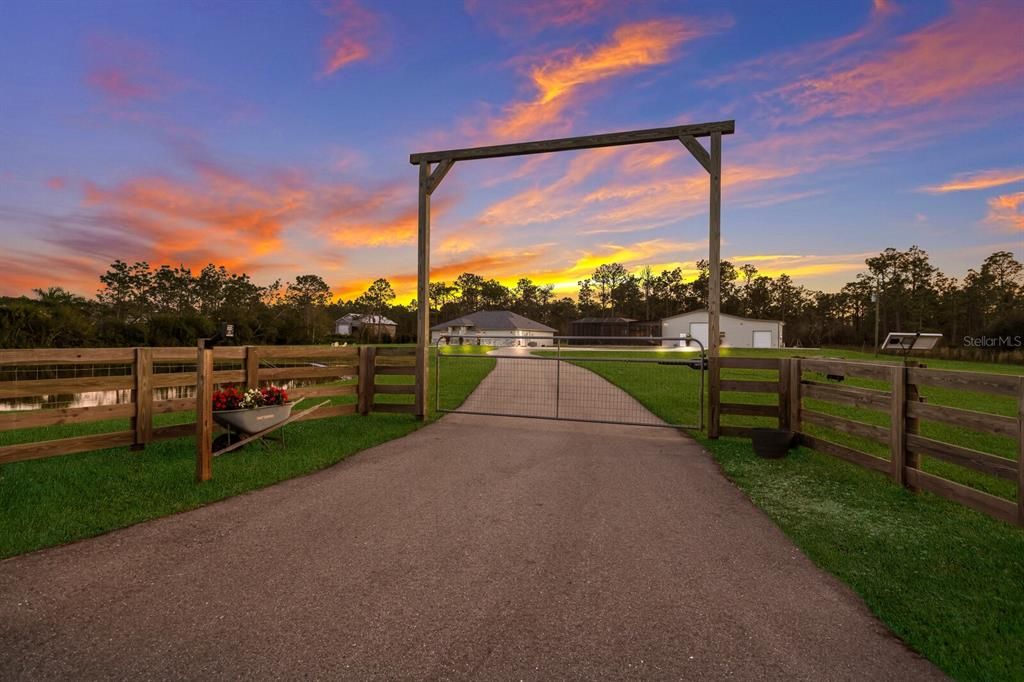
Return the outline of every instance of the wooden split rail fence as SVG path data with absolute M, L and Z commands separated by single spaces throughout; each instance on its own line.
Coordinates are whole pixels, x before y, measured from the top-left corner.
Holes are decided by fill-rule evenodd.
M 158 415 L 196 411 L 197 396 L 168 397 L 176 388 L 179 395 L 196 392 L 200 350 L 193 348 L 156 348 L 119 348 L 0 350 L 0 401 L 24 404 L 28 409 L 0 410 L 0 432 L 37 427 L 53 427 L 118 419 L 117 431 L 0 445 L 0 464 L 122 446 L 140 449 L 151 442 L 197 434 L 196 422 L 159 426 L 154 423 Z M 213 387 L 231 384 L 247 388 L 298 381 L 303 384 L 288 390 L 290 399 L 354 396 L 353 402 L 322 407 L 302 419 L 317 419 L 374 412 L 416 413 L 416 405 L 377 401 L 376 396 L 384 394 L 415 395 L 415 383 L 376 383 L 382 375 L 415 376 L 415 347 L 223 346 L 214 348 L 210 380 Z M 117 402 L 77 407 L 59 405 L 85 393 L 104 393 L 118 391 Z
M 894 482 L 912 489 L 927 491 L 973 508 L 998 519 L 1024 526 L 1024 377 L 908 366 L 825 359 L 791 358 L 720 358 L 720 372 L 732 374 L 731 378 L 719 377 L 722 394 L 739 393 L 777 396 L 774 402 L 754 400 L 725 402 L 726 395 L 712 413 L 711 432 L 726 436 L 751 437 L 754 426 L 722 424 L 722 416 L 761 417 L 761 425 L 793 431 L 800 444 L 890 476 Z M 1016 502 L 922 469 L 921 457 L 931 458 L 1010 483 L 1016 490 Z M 965 430 L 981 435 L 992 434 L 1013 443 L 1013 456 L 1002 456 L 967 446 L 962 438 L 957 444 L 920 434 L 922 420 Z M 996 399 L 1015 406 L 1013 416 L 981 410 L 972 410 L 926 402 L 920 393 L 929 387 L 967 393 L 977 396 L 980 408 Z M 887 415 L 888 427 L 827 412 L 829 406 L 850 407 Z M 822 430 L 854 436 L 853 441 L 877 443 L 876 452 L 887 451 L 887 458 L 822 436 Z M 847 384 L 846 378 L 854 379 L 872 387 Z M 745 373 L 731 370 L 760 370 Z M 807 405 L 816 402 L 820 410 Z

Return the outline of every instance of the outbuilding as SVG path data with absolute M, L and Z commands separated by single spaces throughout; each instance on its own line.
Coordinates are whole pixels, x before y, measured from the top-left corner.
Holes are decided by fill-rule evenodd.
M 757 319 L 722 313 L 720 319 L 721 345 L 739 348 L 783 348 L 783 334 L 784 322 L 775 320 Z M 708 343 L 709 314 L 707 309 L 698 309 L 662 319 L 663 345 L 675 347 L 689 345 L 686 340 L 687 335 L 697 340 L 707 349 Z
M 660 321 L 645 322 L 623 317 L 588 317 L 570 322 L 570 337 L 596 337 L 596 341 L 585 338 L 574 338 L 569 341 L 570 345 L 611 345 L 622 344 L 629 345 L 634 344 L 628 339 L 636 337 L 661 337 L 661 325 Z M 657 341 L 647 343 L 658 345 Z
M 477 345 L 508 346 L 551 346 L 557 330 L 507 310 L 502 311 L 478 311 L 431 327 L 431 342 L 435 344 L 444 337 L 443 343 L 454 345 L 472 344 Z

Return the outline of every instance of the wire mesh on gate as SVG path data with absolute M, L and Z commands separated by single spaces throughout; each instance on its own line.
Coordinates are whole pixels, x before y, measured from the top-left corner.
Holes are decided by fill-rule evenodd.
M 606 337 L 555 337 L 550 347 L 527 347 L 526 342 L 537 343 L 536 339 L 497 336 L 481 338 L 480 343 L 520 342 L 524 346 L 498 345 L 485 356 L 479 346 L 468 346 L 465 353 L 460 347 L 442 345 L 448 337 L 438 339 L 435 367 L 437 376 L 436 403 L 440 412 L 549 419 L 682 428 L 703 428 L 703 400 L 705 361 L 702 343 L 692 338 L 700 351 L 694 355 L 683 349 L 653 346 L 655 342 L 680 340 L 657 337 L 627 338 L 615 337 L 611 340 L 633 343 L 626 347 L 601 346 L 593 349 L 577 345 L 579 341 L 610 340 Z M 447 394 L 446 387 L 466 380 L 467 375 L 484 373 L 479 366 L 483 361 L 494 366 L 465 399 Z M 562 347 L 563 341 L 574 341 L 572 347 Z

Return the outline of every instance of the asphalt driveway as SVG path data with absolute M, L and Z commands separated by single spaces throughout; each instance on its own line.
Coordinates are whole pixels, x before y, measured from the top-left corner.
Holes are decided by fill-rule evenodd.
M 149 522 L 101 537 L 0 562 L 0 677 L 97 679 L 239 678 L 458 679 L 930 679 L 941 675 L 887 632 L 848 589 L 815 567 L 728 481 L 696 443 L 673 430 L 453 415 L 403 438 L 368 450 L 330 469 L 183 514 Z

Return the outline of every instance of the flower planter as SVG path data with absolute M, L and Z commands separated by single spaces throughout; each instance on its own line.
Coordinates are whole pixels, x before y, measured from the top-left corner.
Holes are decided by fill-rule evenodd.
M 282 405 L 272 405 L 246 409 L 213 411 L 213 419 L 222 426 L 249 435 L 257 433 L 273 427 L 286 420 L 291 414 L 295 402 L 289 402 Z
M 753 428 L 752 433 L 752 443 L 755 454 L 763 458 L 775 459 L 784 457 L 792 447 L 794 438 L 792 432 L 783 429 L 765 428 Z

